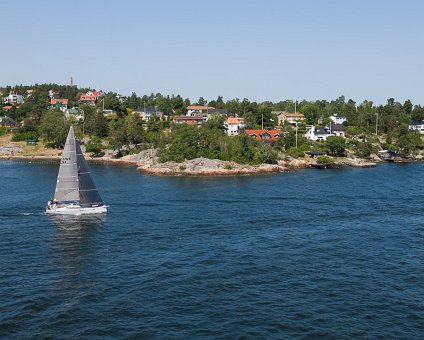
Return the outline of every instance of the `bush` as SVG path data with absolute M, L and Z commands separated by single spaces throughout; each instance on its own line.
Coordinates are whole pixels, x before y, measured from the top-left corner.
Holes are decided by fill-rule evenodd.
M 8 130 L 6 127 L 0 127 L 0 136 L 7 134 Z
M 102 150 L 102 146 L 101 141 L 99 138 L 94 136 L 90 140 L 86 145 L 86 150 L 87 152 L 91 152 L 95 154 L 100 152 Z
M 317 157 L 317 163 L 321 163 L 319 164 L 326 163 L 333 163 L 336 161 L 333 158 L 325 155 L 322 155 Z
M 14 142 L 30 140 L 33 140 L 38 141 L 38 135 L 36 132 L 30 131 L 20 131 L 22 132 L 18 132 L 14 133 L 11 140 Z
M 373 148 L 371 143 L 367 142 L 358 142 L 356 148 L 356 155 L 363 158 L 368 157 L 371 155 Z

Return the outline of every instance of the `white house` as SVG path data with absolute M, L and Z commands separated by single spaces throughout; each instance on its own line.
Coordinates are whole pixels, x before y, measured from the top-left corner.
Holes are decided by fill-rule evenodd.
M 10 104 L 19 105 L 23 103 L 24 103 L 23 96 L 10 92 L 9 96 L 8 96 L 4 98 L 4 103 L 6 104 Z
M 215 108 L 210 106 L 192 105 L 191 105 L 187 107 L 187 116 L 191 116 L 191 117 L 195 116 L 199 116 L 206 117 L 206 116 L 209 112 L 209 110 L 215 110 Z
M 226 121 L 224 122 L 224 126 L 227 132 L 227 135 L 232 136 L 239 135 L 241 131 L 245 127 L 243 118 L 232 117 L 228 117 Z
M 329 118 L 331 119 L 334 124 L 342 124 L 347 121 L 347 118 L 343 116 L 338 116 L 336 113 L 335 115 L 331 115 Z
M 312 126 L 307 132 L 304 136 L 308 139 L 314 141 L 325 141 L 328 137 L 333 136 L 337 136 L 345 138 L 345 133 L 344 128 L 342 125 L 338 124 L 331 124 L 327 126 L 325 127 L 327 128 L 315 128 L 315 126 Z
M 409 130 L 412 130 L 417 131 L 421 134 L 424 134 L 424 120 L 420 121 L 411 121 L 408 126 Z

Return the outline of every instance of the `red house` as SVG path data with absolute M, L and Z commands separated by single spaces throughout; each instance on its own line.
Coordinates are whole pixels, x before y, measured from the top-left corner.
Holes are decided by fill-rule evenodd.
M 244 132 L 248 135 L 252 137 L 256 140 L 270 141 L 274 141 L 284 133 L 280 130 L 270 130 L 252 129 L 248 129 Z

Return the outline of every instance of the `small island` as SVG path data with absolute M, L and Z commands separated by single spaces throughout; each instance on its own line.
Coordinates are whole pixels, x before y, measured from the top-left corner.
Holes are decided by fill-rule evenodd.
M 376 106 L 370 100 L 358 104 L 342 96 L 332 101 L 309 101 L 251 102 L 247 99 L 232 99 L 225 102 L 222 97 L 209 101 L 201 97 L 194 103 L 178 95 L 166 96 L 159 94 L 138 96 L 134 93 L 128 96 L 69 85 L 43 84 L 27 86 L 8 86 L 0 89 L 3 104 L 0 105 L 0 159 L 56 160 L 60 158 L 68 127 L 72 124 L 89 161 L 136 165 L 139 172 L 159 176 L 202 176 L 247 175 L 290 171 L 301 168 L 364 167 L 371 167 L 382 161 L 397 162 L 421 160 L 423 156 L 424 108 L 407 100 L 402 104 L 390 98 L 385 105 Z

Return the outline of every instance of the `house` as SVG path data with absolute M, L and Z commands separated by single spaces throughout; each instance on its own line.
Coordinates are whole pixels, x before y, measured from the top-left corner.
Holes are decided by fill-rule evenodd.
M 16 122 L 12 119 L 8 117 L 0 117 L 0 127 L 3 127 L 12 128 L 16 126 Z
M 193 105 L 187 107 L 187 116 L 201 116 L 206 119 L 206 122 L 213 114 L 218 114 L 226 118 L 228 115 L 228 110 L 224 109 L 217 109 L 213 107 L 209 106 L 205 106 Z
M 342 124 L 347 121 L 347 118 L 343 116 L 339 116 L 336 114 L 334 115 L 332 115 L 329 117 L 334 124 Z
M 333 135 L 345 138 L 345 130 L 343 125 L 341 124 L 331 124 L 331 123 L 326 126 L 326 129 Z
M 409 130 L 412 130 L 417 131 L 421 134 L 424 134 L 424 120 L 420 120 L 422 121 L 411 121 L 408 126 Z
M 72 118 L 78 120 L 83 120 L 84 118 L 84 111 L 74 107 L 70 109 L 67 109 L 65 112 L 65 117 L 68 119 Z
M 248 129 L 244 132 L 248 135 L 252 137 L 257 141 L 262 140 L 268 142 L 274 141 L 283 134 L 281 130 L 270 130 L 252 129 Z
M 164 116 L 162 111 L 155 107 L 147 107 L 145 108 L 136 108 L 138 109 L 134 110 L 134 113 L 138 113 L 143 121 L 148 121 L 154 117 L 162 121 Z
M 104 94 L 103 92 L 93 91 L 89 91 L 85 94 L 82 94 L 80 97 L 80 102 L 85 104 L 94 105 Z
M 337 124 L 331 124 L 326 126 L 326 128 L 315 128 L 315 126 L 310 127 L 310 128 L 304 136 L 308 139 L 314 141 L 325 141 L 328 137 L 333 136 L 337 136 L 345 138 L 345 131 L 343 125 Z
M 210 106 L 192 105 L 191 105 L 187 107 L 187 116 L 202 116 L 206 117 L 208 115 L 208 111 L 211 110 L 215 110 L 215 108 Z
M 119 101 L 119 103 L 122 103 L 126 101 L 127 100 L 127 96 L 119 95 L 119 94 L 115 96 L 115 99 Z
M 305 120 L 305 116 L 301 113 L 297 112 L 293 113 L 291 113 L 284 111 L 283 112 L 279 111 L 273 111 L 270 113 L 277 115 L 279 125 L 286 123 L 284 122 L 289 122 L 287 123 L 292 124 L 299 121 L 303 121 Z
M 227 135 L 232 136 L 239 135 L 241 131 L 245 127 L 243 118 L 233 117 L 228 117 L 224 123 L 224 127 L 227 131 Z
M 205 124 L 206 120 L 204 117 L 200 116 L 174 116 L 173 119 L 173 123 L 177 125 L 186 124 L 196 126 L 201 126 Z
M 15 94 L 17 93 L 10 92 L 9 96 L 5 97 L 4 98 L 4 104 L 18 105 L 24 103 L 23 96 L 21 95 Z
M 67 110 L 68 106 L 68 99 L 56 99 L 52 98 L 50 101 L 51 107 L 53 109 L 58 108 L 63 112 L 65 112 Z

